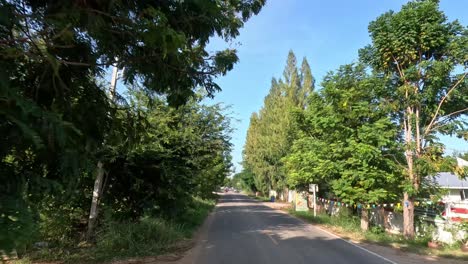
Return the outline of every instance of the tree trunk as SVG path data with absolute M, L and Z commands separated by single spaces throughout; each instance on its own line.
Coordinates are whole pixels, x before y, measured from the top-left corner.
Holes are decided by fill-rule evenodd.
M 361 228 L 363 231 L 367 231 L 369 228 L 369 221 L 368 210 L 364 208 L 362 208 L 361 213 Z
M 289 199 L 289 190 L 288 188 L 284 188 L 283 191 L 283 202 L 287 202 Z
M 403 233 L 405 237 L 411 239 L 415 237 L 414 230 L 414 207 L 413 205 L 414 197 L 409 194 L 405 190 L 403 200 L 402 206 L 403 204 Z M 407 166 L 409 179 L 412 185 L 412 188 L 416 191 L 418 187 L 417 181 L 415 181 L 415 178 L 413 165 L 414 161 L 411 149 L 406 152 Z
M 419 186 L 417 176 L 414 171 L 414 144 L 416 144 L 417 153 L 419 154 L 420 135 L 417 133 L 417 139 L 416 143 L 413 139 L 412 118 L 414 111 L 411 107 L 407 107 L 405 115 L 404 125 L 405 135 L 405 139 L 406 147 L 405 153 L 407 164 L 407 176 L 411 185 L 414 194 L 416 192 Z M 406 238 L 414 238 L 414 209 L 413 204 L 414 198 L 409 193 L 405 191 L 404 193 L 403 206 L 403 233 Z M 417 120 L 416 125 L 417 127 L 419 124 L 419 120 Z
M 381 207 L 376 210 L 377 218 L 377 224 L 385 229 L 385 211 L 383 207 Z
M 103 185 L 104 171 L 102 162 L 99 161 L 97 165 L 97 173 L 94 185 L 93 194 L 88 223 L 88 227 L 86 236 L 86 240 L 90 241 L 93 236 L 95 226 L 98 214 L 98 206 L 101 195 Z
M 383 219 L 384 225 L 383 225 L 386 231 L 391 231 L 392 229 L 392 228 L 389 217 L 388 218 L 388 213 L 386 212 L 384 208 L 382 208 L 383 215 Z
M 403 216 L 404 220 L 403 233 L 406 238 L 414 238 L 415 234 L 414 223 L 414 197 L 412 197 L 406 192 L 404 193 L 403 208 Z

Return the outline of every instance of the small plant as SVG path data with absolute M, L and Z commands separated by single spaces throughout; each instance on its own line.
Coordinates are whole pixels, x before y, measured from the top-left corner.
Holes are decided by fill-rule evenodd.
M 460 240 L 462 244 L 461 247 L 462 250 L 464 251 L 468 251 L 468 220 L 462 221 L 459 226 L 459 230 L 462 231 L 462 235 Z
M 438 241 L 438 238 L 436 226 L 430 224 L 425 227 L 425 231 L 424 233 L 425 235 L 428 239 L 428 246 L 429 248 L 433 248 L 435 249 L 440 247 L 440 245 Z
M 374 234 L 381 234 L 385 233 L 385 229 L 381 226 L 373 226 L 369 229 L 369 233 L 370 232 Z

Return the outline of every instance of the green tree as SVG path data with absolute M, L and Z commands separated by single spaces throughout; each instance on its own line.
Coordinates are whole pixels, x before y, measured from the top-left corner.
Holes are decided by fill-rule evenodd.
M 299 106 L 304 109 L 305 109 L 307 105 L 307 101 L 308 97 L 312 94 L 315 88 L 315 80 L 312 74 L 310 67 L 306 58 L 304 58 L 301 65 L 301 89 L 298 97 L 299 101 Z
M 388 201 L 396 198 L 398 188 L 394 188 L 401 178 L 394 160 L 397 155 L 397 131 L 388 115 L 388 109 L 384 108 L 379 99 L 385 88 L 385 79 L 368 75 L 362 65 L 344 65 L 335 73 L 330 73 L 325 77 L 320 91 L 312 94 L 309 99 L 309 107 L 304 111 L 297 111 L 295 117 L 298 136 L 293 145 L 291 153 L 284 159 L 288 176 L 288 183 L 298 189 L 306 189 L 309 183 L 317 183 L 321 186 L 321 190 L 328 190 L 345 202 L 363 203 Z
M 403 198 L 404 210 L 404 236 L 409 237 L 414 237 L 414 200 L 420 190 L 420 185 L 424 178 L 436 171 L 436 165 L 441 161 L 442 145 L 437 138 L 438 134 L 456 135 L 468 139 L 467 122 L 461 116 L 466 116 L 468 101 L 467 63 L 468 45 L 468 30 L 457 21 L 449 22 L 443 12 L 439 8 L 437 0 L 427 0 L 423 1 L 413 1 L 403 6 L 399 12 L 390 11 L 380 16 L 369 25 L 369 32 L 373 43 L 360 51 L 361 59 L 371 65 L 376 72 L 385 74 L 391 78 L 393 82 L 389 87 L 389 93 L 385 98 L 392 108 L 394 119 L 400 125 L 406 160 Z
M 223 112 L 223 108 L 219 105 L 208 106 L 200 104 L 196 99 L 189 100 L 186 104 L 177 108 L 170 107 L 165 101 L 159 98 L 152 98 L 151 101 L 142 94 L 137 94 L 131 97 L 131 114 L 142 117 L 144 122 L 136 122 L 135 125 L 144 126 L 137 129 L 139 142 L 128 147 L 122 145 L 120 149 L 116 148 L 109 164 L 107 180 L 108 184 L 103 201 L 112 214 L 121 219 L 130 217 L 135 218 L 149 212 L 153 214 L 175 217 L 186 208 L 192 196 L 210 197 L 217 188 L 222 185 L 231 168 L 230 120 Z
M 249 170 L 244 168 L 240 174 L 239 172 L 239 174 L 241 185 L 243 189 L 244 190 L 255 193 L 257 190 L 255 183 L 254 174 Z
M 246 142 L 244 146 L 243 155 L 243 166 L 244 170 L 252 171 L 254 182 L 255 188 L 263 193 L 267 193 L 270 186 L 270 179 L 268 178 L 262 173 L 258 170 L 259 164 L 262 160 L 264 155 L 261 151 L 261 142 L 260 125 L 259 118 L 257 113 L 253 113 L 251 116 L 246 138 Z M 253 172 L 255 167 L 256 173 Z
M 296 57 L 291 50 L 288 55 L 286 66 L 283 74 L 284 82 L 281 78 L 279 81 L 273 78 L 270 90 L 264 101 L 264 105 L 258 114 L 253 113 L 247 135 L 246 144 L 244 148 L 244 167 L 251 171 L 255 178 L 256 188 L 264 192 L 271 190 L 282 191 L 287 187 L 286 177 L 282 160 L 289 152 L 295 136 L 292 125 L 292 111 L 297 108 L 302 109 L 306 106 L 305 102 L 305 98 L 310 94 L 314 87 L 314 83 L 310 68 L 306 60 L 303 60 L 301 71 L 298 70 Z
M 0 175 L 2 183 L 0 190 L 1 226 L 0 248 L 8 250 L 26 243 L 31 236 L 32 226 L 37 222 L 33 216 L 38 216 L 36 201 L 50 198 L 66 200 L 67 195 L 74 195 L 77 186 L 89 189 L 97 160 L 103 161 L 104 168 L 108 170 L 112 160 L 105 157 L 116 157 L 115 151 L 136 143 L 140 136 L 130 128 L 141 129 L 145 120 L 130 112 L 121 113 L 119 108 L 126 107 L 119 96 L 112 103 L 105 94 L 107 86 L 101 81 L 111 64 L 125 70 L 123 81 L 130 85 L 141 84 L 141 89 L 151 96 L 155 94 L 164 94 L 171 105 L 180 105 L 193 96 L 195 87 L 202 86 L 210 97 L 221 88 L 213 81 L 217 76 L 227 74 L 237 60 L 236 50 L 224 50 L 209 54 L 205 47 L 211 37 L 216 35 L 228 41 L 236 37 L 244 23 L 249 17 L 259 12 L 265 0 L 248 1 L 238 0 L 220 3 L 211 1 L 33 1 L 16 1 L 0 0 L 0 132 L 5 139 L 0 142 Z M 226 158 L 218 158 L 216 165 L 224 162 Z M 134 118 L 127 123 L 122 116 Z

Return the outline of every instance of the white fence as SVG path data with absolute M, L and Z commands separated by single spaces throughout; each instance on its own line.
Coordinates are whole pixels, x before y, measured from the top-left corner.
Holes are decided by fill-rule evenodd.
M 444 243 L 451 244 L 459 240 L 464 237 L 466 231 L 460 230 L 459 226 L 459 222 L 468 219 L 468 202 L 458 202 L 446 204 L 445 214 L 440 215 L 440 211 L 430 210 L 426 210 L 422 208 L 416 208 L 415 213 L 417 216 L 418 221 L 416 224 L 416 233 L 421 236 L 429 232 L 431 228 L 433 233 L 432 235 L 436 240 Z M 377 207 L 367 209 L 369 213 L 369 223 L 374 226 L 380 226 L 390 233 L 398 234 L 403 232 L 403 216 L 402 212 L 394 211 L 393 208 L 387 208 Z M 342 210 L 351 210 L 351 208 L 336 206 L 336 202 L 323 203 L 318 201 L 319 210 L 324 210 L 331 215 L 337 215 Z M 310 200 L 312 199 L 310 196 L 309 203 L 309 208 L 312 208 Z

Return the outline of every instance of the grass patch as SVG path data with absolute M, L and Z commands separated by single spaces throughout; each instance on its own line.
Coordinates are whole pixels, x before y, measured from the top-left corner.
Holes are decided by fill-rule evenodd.
M 198 198 L 194 198 L 192 202 L 182 214 L 173 219 L 166 219 L 158 217 L 145 216 L 135 221 L 128 221 L 120 222 L 107 219 L 97 232 L 95 245 L 78 245 L 72 248 L 55 247 L 31 252 L 19 261 L 11 262 L 15 264 L 22 264 L 31 263 L 31 259 L 35 261 L 47 261 L 60 260 L 66 263 L 99 263 L 128 258 L 150 256 L 155 256 L 179 250 L 177 244 L 190 239 L 209 213 L 213 208 L 215 204 L 215 200 L 206 200 Z
M 468 260 L 468 253 L 462 252 L 460 249 L 460 245 L 456 244 L 450 246 L 446 245 L 439 249 L 431 249 L 427 247 L 428 238 L 418 238 L 411 240 L 404 238 L 404 236 L 396 234 L 389 234 L 379 227 L 372 227 L 367 231 L 365 232 L 360 229 L 360 219 L 356 216 L 345 213 L 333 217 L 326 214 L 320 214 L 314 217 L 312 212 L 297 212 L 291 209 L 288 212 L 293 215 L 306 221 L 326 228 L 346 239 L 350 239 L 356 241 L 379 244 L 386 246 L 390 246 L 407 251 L 424 255 L 433 255 L 441 257 L 451 258 L 463 260 Z
M 300 218 L 312 223 L 318 224 L 329 227 L 338 227 L 342 230 L 348 232 L 353 232 L 360 233 L 360 220 L 355 216 L 343 213 L 335 217 L 332 217 L 326 214 L 318 214 L 315 218 L 312 213 L 307 211 L 304 212 L 300 211 L 293 211 L 295 210 L 290 208 L 289 213 Z
M 124 223 L 112 222 L 106 225 L 101 235 L 98 236 L 95 250 L 94 251 L 94 260 L 101 261 L 117 258 L 133 257 L 153 255 L 157 255 L 165 252 L 167 248 L 185 237 L 184 227 L 182 225 L 162 219 L 145 217 L 134 223 Z
M 270 202 L 270 198 L 268 197 L 260 196 L 256 196 L 253 194 L 249 194 L 248 196 L 256 200 L 263 202 Z
M 183 214 L 178 217 L 175 222 L 182 225 L 182 229 L 184 233 L 185 237 L 191 237 L 193 234 L 204 221 L 207 216 L 212 210 L 216 204 L 216 200 L 212 199 L 203 199 L 196 197 L 193 200 L 191 205 L 187 207 Z

